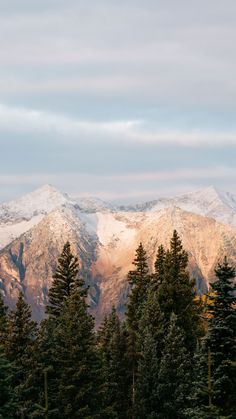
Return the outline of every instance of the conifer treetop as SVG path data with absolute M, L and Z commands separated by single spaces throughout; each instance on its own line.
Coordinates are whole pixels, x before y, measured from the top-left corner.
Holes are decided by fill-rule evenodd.
M 84 288 L 84 281 L 78 278 L 79 267 L 78 258 L 72 254 L 71 249 L 70 243 L 67 241 L 64 246 L 61 254 L 58 260 L 58 264 L 55 272 L 53 275 L 53 282 L 51 287 L 49 291 L 49 301 L 46 310 L 47 314 L 52 316 L 57 317 L 61 315 L 63 306 L 67 299 L 72 293 L 75 289 L 79 289 L 81 293 L 81 297 L 86 295 L 86 291 Z

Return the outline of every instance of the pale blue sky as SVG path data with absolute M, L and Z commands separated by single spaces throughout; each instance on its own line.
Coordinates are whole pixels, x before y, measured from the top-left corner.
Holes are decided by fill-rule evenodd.
M 182 192 L 212 184 L 220 188 L 236 193 L 236 59 L 235 50 L 236 28 L 236 2 L 232 0 L 178 0 L 128 0 L 119 2 L 111 0 L 40 0 L 10 0 L 1 3 L 0 30 L 0 130 L 1 152 L 0 179 L 0 201 L 11 199 L 48 182 L 71 194 L 96 195 L 105 199 L 143 200 Z

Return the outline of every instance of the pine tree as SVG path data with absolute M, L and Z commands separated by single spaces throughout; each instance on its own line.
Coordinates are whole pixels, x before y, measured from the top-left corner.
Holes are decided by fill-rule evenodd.
M 11 419 L 15 418 L 14 413 L 17 407 L 15 395 L 11 385 L 12 383 L 12 367 L 10 363 L 7 359 L 5 355 L 3 346 L 0 346 L 0 419 Z
M 62 253 L 58 260 L 58 265 L 56 270 L 53 276 L 53 282 L 51 287 L 49 291 L 49 300 L 48 304 L 46 308 L 46 312 L 51 316 L 57 317 L 62 313 L 63 306 L 67 299 L 71 294 L 76 287 L 81 290 L 81 294 L 86 293 L 86 290 L 82 290 L 83 282 L 78 279 L 78 273 L 79 269 L 78 258 L 74 256 L 71 252 L 70 242 L 68 242 L 64 245 Z
M 35 342 L 33 356 L 33 361 L 34 369 L 31 378 L 31 385 L 37 390 L 32 396 L 33 408 L 31 417 L 34 418 L 42 417 L 43 410 L 42 408 L 45 404 L 45 396 L 44 383 L 45 371 L 47 374 L 48 408 L 48 417 L 56 419 L 60 417 L 59 413 L 60 413 L 57 405 L 59 381 L 61 365 L 55 352 L 57 342 L 54 333 L 60 318 L 50 317 L 42 321 L 40 327 L 37 339 Z
M 210 300 L 208 308 L 210 315 L 208 320 L 209 326 L 208 332 L 205 341 L 205 347 L 210 349 L 212 359 L 213 391 L 213 403 L 225 414 L 236 414 L 235 396 L 236 392 L 236 293 L 235 295 L 236 286 L 233 282 L 236 275 L 235 269 L 228 264 L 227 258 L 225 258 L 223 264 L 219 264 L 215 272 L 217 279 L 211 286 L 213 292 L 210 296 Z
M 58 373 L 58 391 L 56 397 L 56 403 L 59 413 L 57 418 L 75 418 L 88 419 L 95 418 L 98 410 L 98 403 L 96 395 L 97 389 L 97 383 L 98 361 L 95 348 L 94 323 L 92 318 L 87 312 L 87 306 L 85 300 L 81 296 L 80 290 L 75 289 L 68 298 L 61 314 L 57 321 L 53 334 L 55 346 L 54 347 L 54 356 L 57 360 L 59 370 Z
M 126 316 L 129 335 L 128 338 L 128 350 L 131 368 L 132 383 L 131 386 L 131 399 L 132 409 L 134 412 L 136 387 L 136 381 L 138 357 L 137 337 L 139 330 L 139 324 L 142 313 L 147 297 L 150 281 L 150 277 L 148 268 L 146 251 L 145 251 L 141 242 L 138 248 L 137 247 L 135 258 L 133 263 L 136 268 L 128 273 L 128 281 L 131 287 L 131 291 L 129 295 L 129 300 L 128 300 Z
M 185 336 L 184 331 L 179 328 L 176 314 L 172 314 L 171 317 L 168 333 L 164 341 L 163 355 L 161 360 L 158 378 L 158 387 L 157 391 L 158 407 L 158 412 L 160 418 L 164 418 L 179 419 L 184 417 L 184 410 L 187 404 L 190 384 L 191 384 L 191 360 L 190 355 L 185 345 Z
M 205 345 L 198 347 L 192 361 L 193 371 L 192 378 L 192 382 L 189 391 L 188 401 L 189 406 L 184 411 L 184 417 L 191 419 L 217 419 L 215 418 L 223 419 L 225 416 L 220 415 L 220 411 L 217 407 L 213 405 L 212 400 L 212 378 L 211 359 L 211 355 L 209 351 L 206 351 Z
M 142 334 L 142 341 L 140 353 L 140 357 L 138 362 L 137 375 L 136 393 L 135 408 L 135 418 L 140 419 L 146 418 L 147 419 L 156 418 L 160 417 L 157 415 L 158 409 L 158 400 L 157 396 L 158 378 L 159 368 L 160 364 L 160 360 L 158 356 L 158 352 L 157 343 L 154 337 L 150 332 L 150 331 L 147 327 Z
M 7 318 L 7 308 L 5 307 L 1 291 L 0 292 L 0 345 L 4 345 L 5 341 L 6 334 Z
M 162 244 L 158 248 L 154 268 L 155 266 L 155 271 L 153 275 L 152 273 L 152 286 L 153 292 L 156 292 L 162 283 L 164 279 L 165 268 L 166 252 Z
M 158 383 L 158 375 L 163 348 L 164 332 L 163 323 L 164 317 L 161 312 L 158 300 L 158 293 L 153 290 L 152 286 L 150 286 L 147 300 L 145 304 L 139 326 L 138 344 L 139 352 L 137 375 L 137 393 L 135 411 L 136 409 L 136 417 L 141 419 L 144 418 L 153 418 L 157 417 L 158 405 L 157 393 Z
M 28 385 L 28 378 L 32 373 L 33 344 L 37 334 L 37 327 L 35 322 L 31 320 L 31 311 L 29 306 L 24 300 L 23 293 L 20 291 L 15 310 L 10 312 L 7 323 L 7 336 L 5 348 L 7 357 L 12 366 L 12 372 L 13 376 L 12 383 L 14 389 L 16 393 L 19 405 L 16 413 L 15 414 L 16 417 L 24 412 L 26 418 L 31 408 L 31 393 L 35 390 Z
M 37 342 L 37 353 L 36 360 L 37 366 L 34 379 L 41 390 L 36 404 L 42 406 L 44 397 L 42 389 L 43 377 L 44 371 L 48 371 L 48 382 L 49 404 L 50 417 L 60 417 L 60 412 L 58 406 L 58 389 L 60 385 L 62 371 L 60 361 L 57 350 L 61 348 L 58 336 L 55 331 L 63 330 L 63 323 L 61 316 L 65 317 L 65 310 L 68 308 L 67 303 L 74 293 L 83 300 L 83 304 L 85 304 L 84 300 L 87 295 L 87 290 L 84 286 L 84 281 L 78 278 L 79 265 L 78 264 L 78 258 L 71 253 L 70 244 L 68 241 L 64 246 L 62 253 L 58 260 L 58 265 L 53 278 L 53 282 L 49 292 L 49 302 L 46 308 L 48 316 L 41 324 L 39 335 Z
M 103 407 L 102 417 L 109 419 L 124 419 L 127 417 L 128 407 L 128 400 L 127 395 L 129 390 L 128 385 L 129 382 L 128 377 L 127 346 L 127 339 L 125 331 L 117 315 L 115 308 L 113 306 L 111 313 L 107 316 L 106 316 L 98 334 L 98 347 L 101 360 L 102 393 Z
M 166 253 L 163 280 L 158 289 L 158 297 L 161 311 L 163 312 L 164 318 L 164 322 L 167 328 L 172 313 L 176 313 L 178 320 L 178 326 L 185 331 L 186 341 L 188 347 L 193 353 L 196 347 L 197 339 L 202 333 L 202 327 L 199 316 L 200 312 L 200 304 L 195 295 L 195 281 L 190 278 L 188 270 L 188 256 L 185 250 L 183 250 L 182 244 L 177 232 L 175 230 L 170 244 L 170 249 Z
M 129 327 L 133 330 L 137 330 L 138 325 L 143 304 L 145 303 L 147 296 L 148 287 L 150 282 L 150 278 L 148 270 L 147 257 L 146 253 L 141 242 L 138 248 L 137 247 L 135 258 L 133 262 L 135 269 L 130 271 L 128 274 L 128 281 L 131 287 L 131 290 L 127 307 L 127 320 Z

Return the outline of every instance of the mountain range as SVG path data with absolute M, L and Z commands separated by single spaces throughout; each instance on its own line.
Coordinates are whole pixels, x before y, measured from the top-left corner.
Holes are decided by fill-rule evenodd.
M 189 267 L 191 274 L 196 280 L 196 287 L 199 294 L 207 292 L 210 282 L 214 280 L 214 267 L 226 254 L 232 263 L 236 265 L 236 196 L 227 192 L 220 191 L 212 186 L 198 191 L 171 198 L 161 198 L 147 202 L 133 205 L 117 205 L 94 198 L 71 197 L 50 185 L 46 185 L 16 200 L 0 205 L 0 286 L 6 302 L 10 307 L 14 306 L 19 289 L 23 290 L 27 300 L 31 305 L 34 318 L 40 320 L 44 315 L 44 307 L 47 301 L 49 289 L 58 258 L 65 242 L 69 239 L 73 251 L 79 258 L 80 272 L 89 286 L 89 299 L 90 309 L 99 324 L 104 315 L 114 305 L 123 313 L 128 292 L 127 273 L 131 269 L 135 251 L 141 240 L 147 252 L 150 269 L 153 269 L 157 249 L 160 244 L 167 246 L 175 228 L 178 232 L 189 257 Z

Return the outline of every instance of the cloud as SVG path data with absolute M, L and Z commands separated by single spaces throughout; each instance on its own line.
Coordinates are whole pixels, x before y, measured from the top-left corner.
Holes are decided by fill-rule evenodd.
M 4 131 L 17 132 L 15 133 L 24 132 L 28 132 L 32 133 L 36 132 L 47 133 L 55 133 L 63 136 L 67 136 L 67 141 L 69 136 L 78 138 L 81 134 L 90 133 L 94 135 L 101 133 L 105 135 L 116 134 L 127 134 L 134 126 L 139 124 L 139 121 L 114 121 L 110 122 L 82 121 L 73 119 L 62 115 L 41 111 L 19 107 L 20 108 L 6 106 L 0 103 L 0 129 Z
M 236 88 L 234 73 L 236 59 L 233 52 L 236 32 L 234 17 L 236 10 L 235 2 L 229 0 L 226 7 L 218 0 L 209 0 L 207 6 L 203 0 L 196 3 L 186 1 L 148 2 L 128 0 L 123 6 L 113 1 L 101 1 L 93 3 L 93 7 L 86 1 L 61 1 L 44 1 L 40 6 L 32 2 L 24 1 L 24 6 L 19 8 L 17 1 L 10 1 L 11 6 L 4 6 L 5 11 L 0 18 L 0 37 L 1 91 L 7 95 L 15 96 L 26 93 L 37 96 L 49 93 L 66 92 L 70 95 L 83 93 L 102 98 L 107 95 L 112 98 L 121 96 L 124 104 L 128 100 L 138 101 L 141 107 L 144 100 L 163 106 L 163 104 L 190 104 L 194 106 L 217 106 L 223 109 L 227 106 L 234 106 L 236 98 Z
M 1 6 L 0 27 L 0 89 L 1 93 L 0 116 L 1 148 L 2 160 L 0 173 L 31 173 L 33 186 L 49 182 L 57 184 L 67 190 L 73 182 L 83 187 L 83 192 L 120 195 L 127 194 L 144 194 L 168 184 L 168 189 L 189 187 L 198 183 L 225 182 L 225 189 L 235 181 L 236 174 L 226 166 L 232 166 L 236 143 L 235 103 L 236 99 L 236 84 L 235 79 L 236 57 L 233 53 L 236 34 L 235 17 L 236 1 L 227 0 L 227 8 L 221 0 L 178 1 L 128 0 L 123 4 L 113 0 L 102 0 L 91 3 L 86 0 L 43 0 L 39 2 L 9 0 Z M 31 187 L 30 178 L 26 177 L 12 177 L 12 188 L 18 191 Z M 82 175 L 86 170 L 94 175 Z M 36 174 L 41 171 L 45 176 Z M 74 170 L 75 176 L 69 174 Z
M 148 121 L 136 120 L 100 121 L 79 120 L 66 116 L 43 111 L 34 110 L 25 108 L 10 107 L 2 104 L 0 107 L 0 128 L 3 132 L 28 133 L 56 134 L 56 142 L 64 141 L 68 144 L 78 141 L 90 140 L 92 142 L 100 141 L 117 142 L 121 145 L 126 145 L 127 143 L 141 145 L 166 145 L 170 144 L 188 147 L 204 147 L 208 146 L 212 147 L 230 145 L 236 145 L 236 131 L 228 132 L 192 130 L 185 131 L 164 129 L 150 128 Z
M 215 168 L 176 169 L 172 170 L 161 170 L 154 172 L 130 173 L 114 174 L 108 175 L 92 174 L 84 172 L 62 173 L 39 173 L 29 174 L 25 173 L 9 174 L 0 174 L 0 184 L 5 185 L 30 185 L 39 184 L 39 185 L 48 183 L 55 184 L 60 184 L 85 185 L 90 184 L 111 185 L 118 182 L 124 185 L 131 183 L 137 184 L 139 182 L 171 181 L 178 180 L 198 180 L 209 179 L 213 180 L 222 179 L 229 179 L 236 176 L 236 169 L 220 166 Z M 73 185 L 74 192 L 76 192 L 75 187 Z

